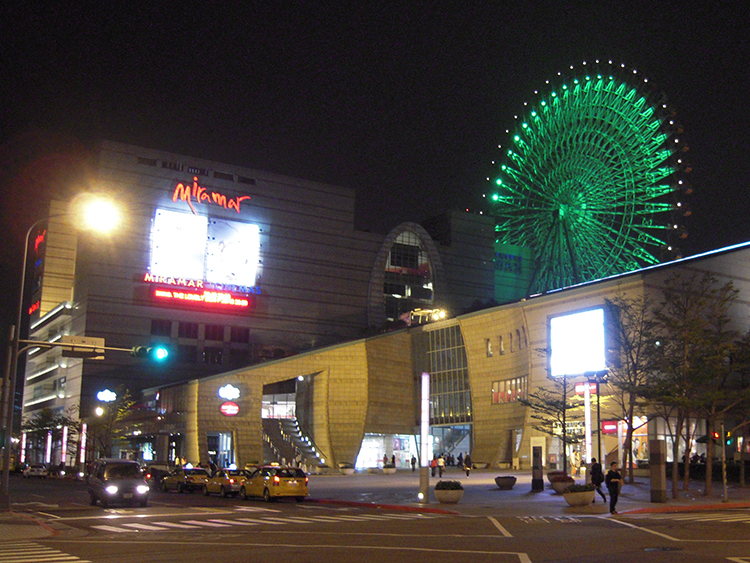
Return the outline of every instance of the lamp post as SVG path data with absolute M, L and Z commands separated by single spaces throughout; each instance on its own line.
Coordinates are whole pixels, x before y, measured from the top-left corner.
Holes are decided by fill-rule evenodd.
M 28 228 L 25 238 L 16 321 L 15 325 L 11 326 L 9 335 L 8 356 L 3 380 L 2 407 L 2 427 L 4 432 L 3 441 L 2 472 L 0 476 L 0 511 L 10 511 L 9 481 L 10 469 L 10 453 L 12 442 L 12 432 L 14 413 L 14 400 L 19 357 L 24 304 L 28 257 L 31 235 L 40 225 L 52 219 L 79 215 L 74 212 L 65 212 L 51 215 L 36 221 Z M 115 207 L 108 200 L 89 195 L 87 200 L 80 202 L 85 205 L 83 221 L 84 225 L 94 230 L 102 231 L 111 230 L 118 223 L 118 213 Z

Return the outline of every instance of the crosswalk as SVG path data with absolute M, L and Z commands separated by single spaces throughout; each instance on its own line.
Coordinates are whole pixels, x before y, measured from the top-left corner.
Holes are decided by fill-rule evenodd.
M 90 561 L 76 557 L 55 549 L 43 546 L 33 542 L 10 542 L 0 544 L 0 563 L 16 563 L 20 562 L 29 563 L 90 563 Z
M 684 512 L 678 513 L 655 513 L 633 514 L 626 514 L 620 515 L 630 520 L 651 520 L 681 522 L 712 522 L 735 523 L 743 523 L 750 524 L 750 510 L 724 510 L 715 512 L 711 511 Z
M 272 514 L 280 511 L 269 509 L 256 509 L 259 513 L 252 516 L 246 516 L 247 510 L 238 510 L 237 516 L 232 518 L 217 518 L 197 519 L 193 518 L 175 521 L 159 520 L 154 520 L 134 522 L 124 522 L 120 524 L 107 524 L 93 525 L 92 528 L 109 533 L 150 532 L 176 530 L 200 530 L 238 528 L 263 525 L 270 526 L 287 526 L 296 524 L 305 525 L 326 523 L 390 521 L 401 521 L 441 517 L 441 515 L 417 513 L 359 514 L 316 515 L 310 516 L 284 516 Z

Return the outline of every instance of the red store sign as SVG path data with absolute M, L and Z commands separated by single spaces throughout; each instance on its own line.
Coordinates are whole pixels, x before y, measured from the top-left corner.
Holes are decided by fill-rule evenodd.
M 223 403 L 220 407 L 220 411 L 223 415 L 228 416 L 236 416 L 239 412 L 239 406 L 234 402 L 228 401 Z

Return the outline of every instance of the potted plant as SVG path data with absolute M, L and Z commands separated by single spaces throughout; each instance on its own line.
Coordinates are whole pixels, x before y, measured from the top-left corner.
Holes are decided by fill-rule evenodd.
M 354 473 L 355 469 L 353 465 L 351 463 L 347 462 L 340 462 L 339 464 L 338 462 L 338 467 L 341 473 L 345 475 L 351 475 Z
M 511 490 L 515 484 L 517 480 L 516 476 L 508 475 L 503 476 L 499 476 L 495 477 L 495 482 L 500 490 Z
M 553 470 L 547 472 L 547 477 L 550 483 L 552 483 L 552 478 L 558 476 L 562 475 L 564 476 L 568 474 L 564 471 L 560 470 Z
M 595 485 L 591 484 L 585 484 L 581 485 L 573 484 L 568 487 L 563 493 L 564 498 L 568 505 L 574 507 L 590 505 L 594 501 L 595 495 Z
M 463 487 L 460 481 L 452 480 L 439 480 L 435 486 L 434 491 L 435 498 L 441 503 L 453 504 L 458 502 L 462 497 L 464 493 Z
M 549 478 L 551 486 L 558 494 L 562 494 L 568 487 L 575 484 L 575 480 L 571 477 L 567 475 L 563 474 L 561 475 L 555 475 Z
M 386 474 L 395 474 L 396 472 L 396 468 L 394 464 L 388 463 L 383 466 L 383 473 Z

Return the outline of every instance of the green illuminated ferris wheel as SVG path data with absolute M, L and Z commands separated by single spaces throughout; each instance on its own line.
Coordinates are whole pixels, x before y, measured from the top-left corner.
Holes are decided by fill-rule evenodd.
M 535 263 L 527 291 L 532 294 L 630 271 L 677 257 L 676 241 L 687 236 L 684 227 L 675 221 L 690 214 L 681 197 L 691 192 L 681 173 L 690 170 L 683 162 L 684 145 L 679 137 L 680 129 L 663 97 L 651 91 L 647 80 L 622 65 L 596 61 L 596 65 L 572 66 L 569 79 L 560 72 L 555 85 L 549 80 L 545 89 L 534 93 L 538 97 L 517 120 L 517 125 L 504 152 L 498 176 L 492 180 L 490 198 L 495 217 L 498 246 L 513 245 L 530 249 Z

